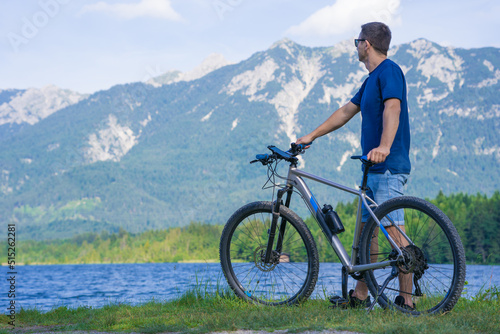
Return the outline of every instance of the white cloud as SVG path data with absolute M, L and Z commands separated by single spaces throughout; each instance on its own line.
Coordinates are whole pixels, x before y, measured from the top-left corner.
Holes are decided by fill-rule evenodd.
M 326 37 L 351 33 L 354 31 L 359 32 L 361 25 L 368 22 L 377 21 L 383 22 L 391 26 L 400 24 L 401 20 L 400 13 L 400 0 L 337 0 L 334 4 L 325 7 L 315 12 L 304 21 L 297 25 L 293 26 L 287 30 L 287 34 L 299 36 L 319 36 Z
M 175 21 L 181 21 L 183 17 L 172 8 L 170 0 L 141 0 L 137 3 L 119 3 L 111 4 L 101 1 L 94 4 L 83 6 L 82 13 L 91 12 L 106 12 L 125 19 L 131 19 L 139 17 L 148 17 L 164 19 Z

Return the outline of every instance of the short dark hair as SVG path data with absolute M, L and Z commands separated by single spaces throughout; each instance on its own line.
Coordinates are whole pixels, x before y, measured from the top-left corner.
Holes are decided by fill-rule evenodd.
M 387 51 L 388 51 L 392 35 L 390 29 L 386 24 L 379 22 L 371 22 L 365 24 L 361 26 L 361 32 L 360 37 L 369 41 L 369 42 L 375 50 L 387 56 Z

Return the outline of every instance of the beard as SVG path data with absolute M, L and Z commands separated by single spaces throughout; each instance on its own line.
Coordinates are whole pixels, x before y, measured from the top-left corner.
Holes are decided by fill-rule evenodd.
M 358 57 L 359 61 L 363 62 L 364 61 L 365 61 L 367 56 L 366 52 L 362 51 L 364 50 L 359 50 L 358 48 Z

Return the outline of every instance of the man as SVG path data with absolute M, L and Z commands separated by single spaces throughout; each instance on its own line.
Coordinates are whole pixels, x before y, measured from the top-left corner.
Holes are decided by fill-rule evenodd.
M 391 37 L 391 32 L 388 26 L 379 22 L 373 22 L 362 25 L 359 38 L 354 41 L 357 48 L 359 60 L 364 63 L 370 74 L 355 96 L 345 105 L 336 111 L 322 124 L 309 134 L 298 139 L 296 144 L 304 144 L 312 142 L 316 139 L 341 127 L 360 111 L 362 116 L 361 141 L 363 155 L 367 155 L 368 159 L 378 164 L 371 168 L 368 177 L 368 188 L 367 195 L 372 198 L 379 204 L 389 199 L 403 194 L 403 188 L 411 169 L 409 157 L 410 135 L 407 101 L 406 81 L 403 73 L 399 66 L 387 58 Z M 401 291 L 395 302 L 400 306 L 410 309 L 414 307 L 410 294 L 412 289 L 411 274 L 405 275 L 400 273 L 399 282 Z M 358 281 L 355 289 L 349 292 L 349 306 L 354 307 L 365 306 L 369 304 L 368 288 L 363 281 Z M 400 234 L 394 226 L 388 226 L 387 231 L 394 240 L 401 240 Z M 367 222 L 370 216 L 367 210 L 363 208 L 363 225 Z M 398 243 L 401 248 L 408 245 L 405 240 Z M 404 231 L 404 223 L 402 219 L 400 228 Z

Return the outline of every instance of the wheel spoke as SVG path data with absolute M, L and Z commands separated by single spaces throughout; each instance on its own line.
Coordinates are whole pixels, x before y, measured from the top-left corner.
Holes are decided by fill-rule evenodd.
M 375 213 L 380 221 L 390 215 L 395 215 L 397 210 L 404 210 L 405 231 L 413 244 L 406 246 L 401 246 L 404 258 L 398 260 L 399 276 L 390 282 L 378 300 L 382 307 L 392 307 L 396 297 L 408 293 L 413 296 L 417 312 L 429 312 L 434 313 L 450 311 L 460 296 L 465 278 L 465 259 L 463 255 L 463 247 L 459 242 L 459 236 L 449 219 L 434 206 L 425 201 L 410 197 L 400 197 L 385 202 L 379 206 Z M 362 235 L 361 256 L 362 263 L 369 263 L 372 259 L 378 262 L 387 261 L 392 248 L 382 233 L 372 242 L 377 226 L 371 219 Z M 391 268 L 382 268 L 368 271 L 366 277 L 368 286 L 372 294 L 377 294 L 377 290 L 391 273 Z M 394 239 L 399 246 L 403 236 L 396 232 Z M 421 292 L 416 292 L 415 281 L 420 286 Z M 455 249 L 462 249 L 459 254 Z
M 267 249 L 268 233 L 271 223 L 272 203 L 266 202 L 265 206 L 259 203 L 249 204 L 247 209 L 242 208 L 243 213 L 234 220 L 230 220 L 224 231 L 221 240 L 227 240 L 228 253 L 224 253 L 225 245 L 221 244 L 221 262 L 225 275 L 233 279 L 228 281 L 233 290 L 242 298 L 250 298 L 258 302 L 271 305 L 296 302 L 312 293 L 318 273 L 318 266 L 317 253 L 312 236 L 303 222 L 298 218 L 292 218 L 279 210 L 287 225 L 284 233 L 281 232 L 282 218 L 277 222 L 275 243 L 278 239 L 282 239 L 282 248 L 279 254 L 274 250 L 270 257 L 270 263 L 264 263 L 264 256 Z M 230 258 L 226 259 L 223 254 L 228 254 Z M 283 211 L 287 212 L 288 208 L 283 207 Z M 231 231 L 227 226 L 233 226 Z M 317 276 L 312 280 L 310 276 Z M 314 261 L 312 267 L 310 261 Z M 249 213 L 245 213 L 246 209 Z

